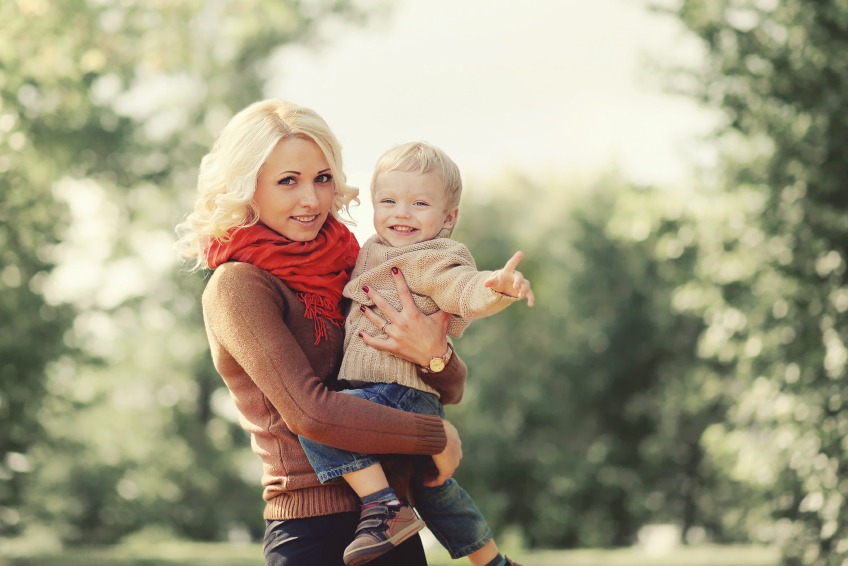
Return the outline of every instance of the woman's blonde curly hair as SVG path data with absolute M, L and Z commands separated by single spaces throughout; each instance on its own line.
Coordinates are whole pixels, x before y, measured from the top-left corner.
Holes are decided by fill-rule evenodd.
M 182 258 L 193 260 L 192 270 L 207 268 L 207 251 L 213 239 L 224 240 L 233 229 L 251 226 L 258 222 L 259 214 L 253 199 L 259 172 L 278 142 L 292 135 L 314 141 L 326 158 L 334 178 L 335 190 L 332 214 L 341 220 L 340 213 L 347 211 L 351 202 L 358 202 L 358 189 L 348 185 L 342 166 L 341 146 L 325 121 L 313 110 L 287 101 L 268 99 L 251 104 L 234 116 L 222 131 L 211 150 L 201 161 L 197 186 L 198 196 L 192 212 L 176 227 L 178 238 L 174 248 Z

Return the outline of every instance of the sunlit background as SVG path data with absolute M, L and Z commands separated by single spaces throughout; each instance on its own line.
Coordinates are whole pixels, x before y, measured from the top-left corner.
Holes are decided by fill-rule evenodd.
M 433 0 L 407 0 L 397 3 L 392 13 L 366 29 L 341 29 L 331 42 L 317 50 L 296 46 L 283 49 L 271 59 L 266 94 L 311 105 L 327 119 L 344 145 L 349 178 L 364 191 L 363 206 L 356 213 L 359 238 L 372 234 L 367 194 L 372 166 L 380 154 L 394 144 L 423 138 L 440 146 L 452 156 L 468 178 L 494 179 L 517 168 L 540 177 L 561 174 L 590 176 L 614 167 L 634 183 L 686 188 L 691 182 L 691 166 L 711 161 L 712 149 L 699 141 L 716 122 L 713 115 L 690 99 L 668 93 L 656 68 L 659 63 L 692 62 L 701 55 L 697 44 L 675 20 L 647 12 L 643 4 L 618 0 L 601 0 L 594 2 L 539 0 L 525 7 L 511 0 Z M 479 196 L 485 186 L 469 189 Z
M 362 205 L 352 210 L 360 241 L 372 233 L 368 189 L 373 161 L 393 144 L 421 138 L 443 147 L 460 166 L 466 183 L 457 238 L 468 244 L 481 268 L 501 266 L 516 248 L 527 253 L 521 268 L 533 282 L 538 307 L 517 306 L 472 326 L 456 347 L 470 368 L 465 399 L 447 413 L 461 431 L 465 457 L 456 477 L 474 496 L 510 554 L 524 564 L 843 565 L 848 556 L 846 365 L 848 361 L 846 254 L 848 250 L 848 7 L 836 0 L 509 1 L 505 0 L 194 0 L 187 2 L 9 0 L 0 4 L 0 500 L 0 564 L 137 564 L 261 564 L 260 465 L 237 421 L 228 392 L 211 364 L 198 303 L 208 273 L 191 273 L 173 254 L 174 228 L 193 204 L 198 162 L 230 116 L 254 100 L 274 96 L 311 106 L 326 118 L 342 143 L 348 179 L 362 189 Z M 449 563 L 435 543 L 428 551 L 433 565 Z

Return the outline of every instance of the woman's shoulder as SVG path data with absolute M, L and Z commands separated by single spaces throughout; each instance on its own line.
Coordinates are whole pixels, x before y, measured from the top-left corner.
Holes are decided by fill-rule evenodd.
M 242 287 L 245 285 L 250 285 L 267 280 L 271 274 L 264 270 L 250 263 L 236 262 L 228 262 L 221 265 L 214 270 L 206 286 L 204 293 L 218 292 L 235 287 Z
M 214 270 L 210 279 L 209 284 L 219 281 L 222 282 L 227 282 L 234 279 L 239 280 L 259 278 L 263 278 L 270 274 L 266 271 L 250 263 L 230 261 L 222 264 Z
M 203 302 L 208 303 L 232 300 L 242 303 L 245 297 L 268 295 L 279 297 L 287 295 L 292 293 L 280 279 L 268 272 L 250 263 L 236 262 L 227 262 L 216 268 L 209 279 L 203 293 Z

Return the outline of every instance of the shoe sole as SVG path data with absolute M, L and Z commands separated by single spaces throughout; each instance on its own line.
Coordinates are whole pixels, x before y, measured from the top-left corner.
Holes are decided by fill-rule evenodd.
M 346 566 L 360 566 L 367 563 L 388 552 L 402 543 L 423 529 L 425 525 L 424 520 L 418 519 L 403 530 L 391 539 L 366 547 L 361 548 L 349 554 L 345 553 L 343 557 Z

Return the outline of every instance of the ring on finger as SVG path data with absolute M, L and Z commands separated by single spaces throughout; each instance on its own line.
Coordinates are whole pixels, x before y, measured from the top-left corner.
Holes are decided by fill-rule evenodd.
M 381 328 L 381 332 L 385 332 L 386 327 L 391 324 L 392 324 L 391 321 L 388 320 L 387 319 Z

